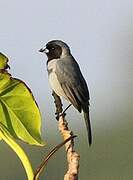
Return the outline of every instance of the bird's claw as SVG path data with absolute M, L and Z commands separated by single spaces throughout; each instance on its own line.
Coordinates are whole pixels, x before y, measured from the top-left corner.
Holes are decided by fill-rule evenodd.
M 55 113 L 57 121 L 58 121 L 61 116 L 64 118 L 66 115 L 66 113 L 64 112 L 60 113 Z

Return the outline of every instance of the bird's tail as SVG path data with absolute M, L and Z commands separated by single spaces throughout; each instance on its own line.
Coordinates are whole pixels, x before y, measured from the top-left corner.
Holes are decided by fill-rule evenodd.
M 86 125 L 88 136 L 89 145 L 93 144 L 92 143 L 92 137 L 91 126 L 89 113 L 89 109 L 88 106 L 86 110 L 82 110 L 84 111 L 84 117 Z

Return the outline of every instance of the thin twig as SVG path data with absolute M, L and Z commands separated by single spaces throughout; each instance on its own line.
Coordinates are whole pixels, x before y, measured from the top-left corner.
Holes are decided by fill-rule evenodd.
M 48 153 L 48 154 L 43 160 L 41 164 L 39 165 L 34 174 L 34 179 L 32 180 L 38 180 L 38 178 L 46 166 L 48 162 L 48 161 L 55 153 L 56 152 L 66 143 L 71 140 L 75 138 L 76 137 L 78 136 L 72 136 L 66 139 L 66 140 L 59 144 L 54 148 L 49 152 L 51 153 Z

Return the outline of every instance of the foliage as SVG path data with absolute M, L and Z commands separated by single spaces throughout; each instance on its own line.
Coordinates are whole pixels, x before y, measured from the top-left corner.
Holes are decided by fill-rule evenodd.
M 12 78 L 7 72 L 1 72 L 0 75 L 0 112 L 1 116 L 0 121 L 3 125 L 9 132 L 14 138 L 18 138 L 30 144 L 43 145 L 40 135 L 41 118 L 40 113 L 32 94 L 25 84 L 21 81 L 17 79 Z
M 34 175 L 33 172 L 31 165 L 25 153 L 19 145 L 15 141 L 15 139 L 19 139 L 30 144 L 42 146 L 44 144 L 41 138 L 41 134 L 40 130 L 41 126 L 41 117 L 39 109 L 31 92 L 24 82 L 18 79 L 14 78 L 8 73 L 7 68 L 9 67 L 8 62 L 8 58 L 0 52 L 0 139 L 5 141 L 16 153 L 20 159 L 25 169 L 27 174 L 28 180 L 33 180 Z

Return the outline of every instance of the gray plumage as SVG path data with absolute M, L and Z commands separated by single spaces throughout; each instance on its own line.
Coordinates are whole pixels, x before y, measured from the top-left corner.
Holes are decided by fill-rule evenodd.
M 86 124 L 88 135 L 89 144 L 91 145 L 92 141 L 91 127 L 90 123 L 89 110 L 89 93 L 87 85 L 85 80 L 80 70 L 79 66 L 71 54 L 70 50 L 66 43 L 63 42 L 58 40 L 53 40 L 55 41 L 50 41 L 46 46 L 46 47 L 49 51 L 50 52 L 46 53 L 48 57 L 47 65 L 49 76 L 49 81 L 51 85 L 52 88 L 58 96 L 66 98 L 80 113 L 83 109 L 84 114 L 84 117 Z M 45 50 L 41 49 L 40 51 L 42 52 Z

